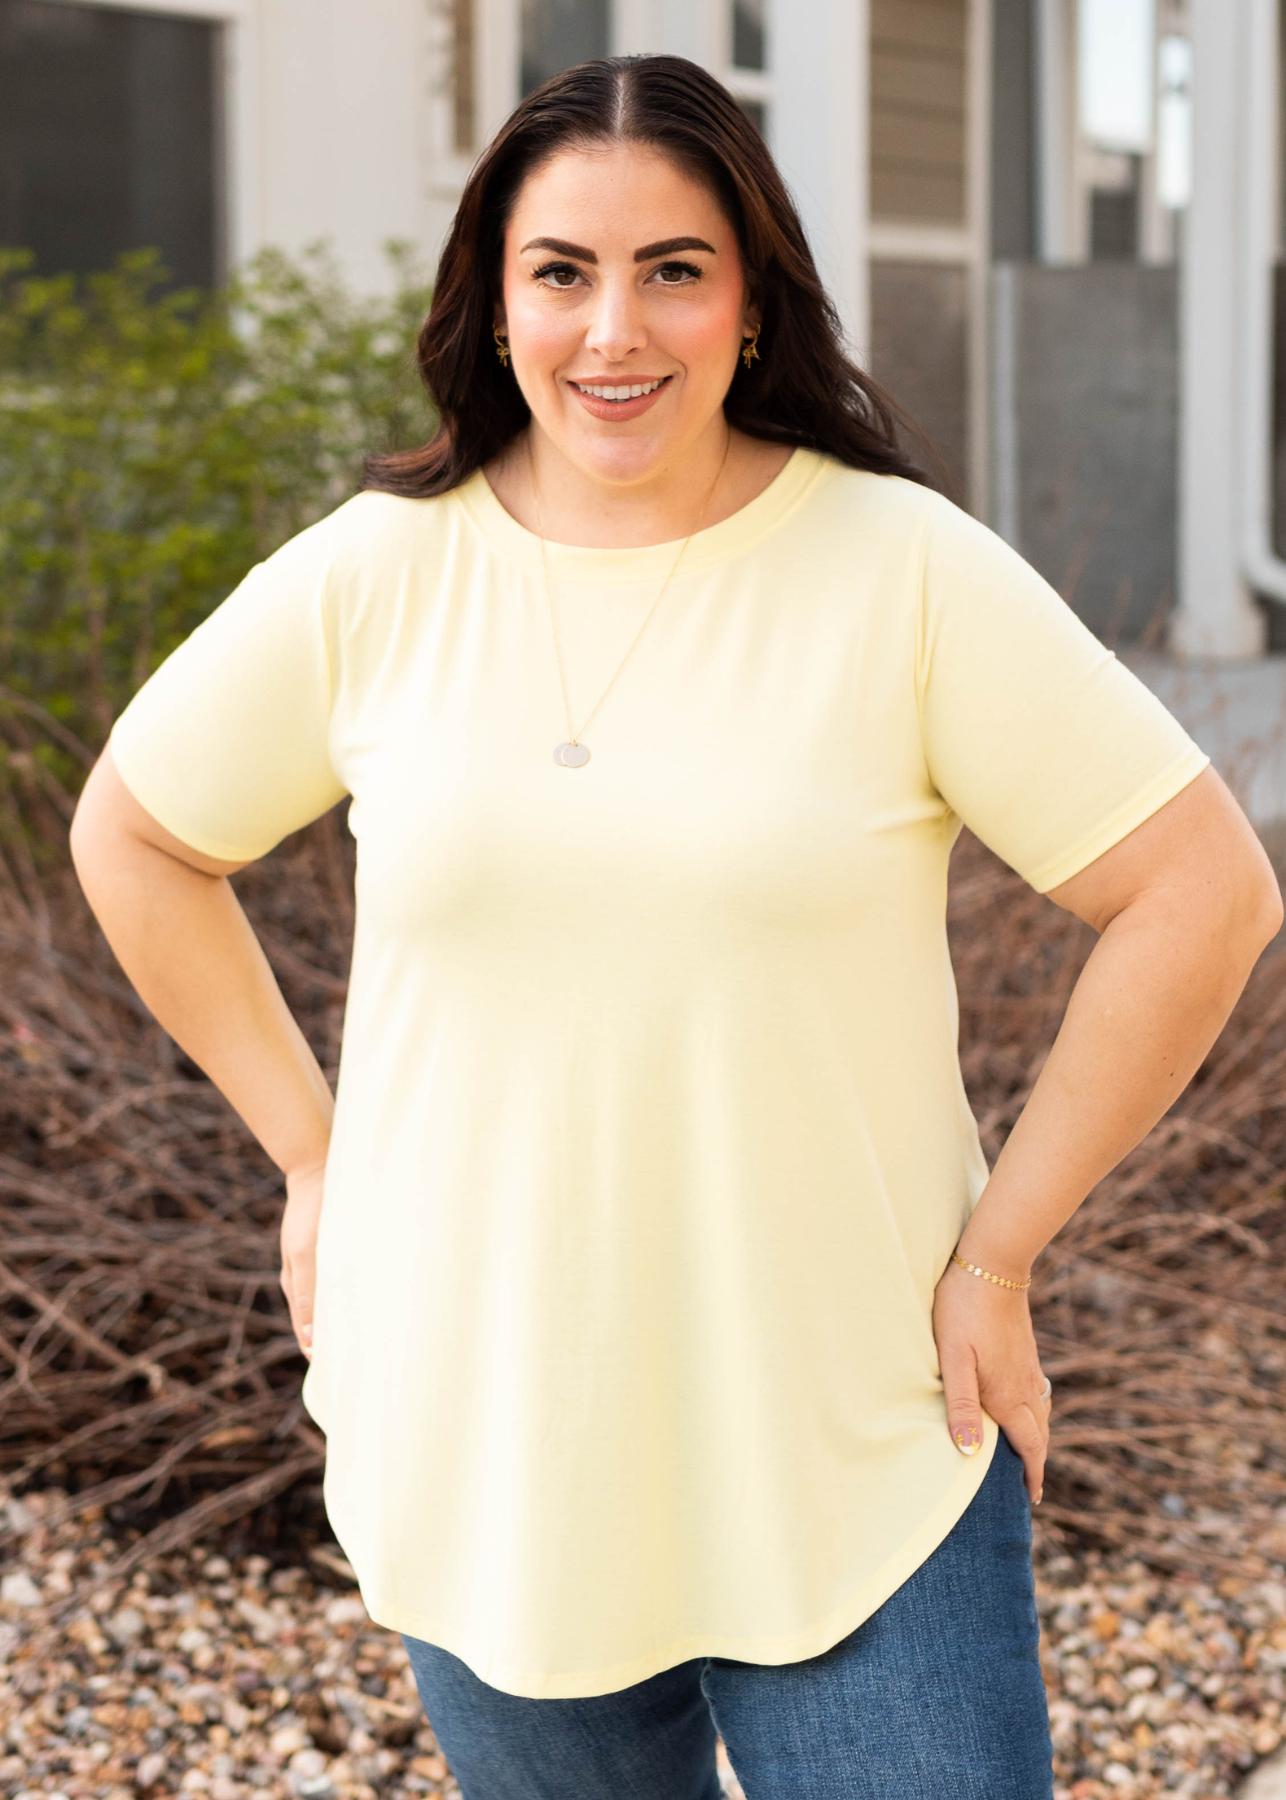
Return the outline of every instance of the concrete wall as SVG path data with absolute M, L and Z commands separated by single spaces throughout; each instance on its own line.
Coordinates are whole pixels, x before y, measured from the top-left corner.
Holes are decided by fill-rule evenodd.
M 923 441 L 905 433 L 908 449 L 958 504 L 965 504 L 968 482 L 968 419 L 967 376 L 969 291 L 967 271 L 959 265 L 882 261 L 871 263 L 872 328 L 871 373 L 913 419 L 947 468 L 943 473 Z
M 993 440 L 997 447 L 996 492 L 1008 516 L 994 521 L 1098 634 L 1110 642 L 1153 641 L 1173 603 L 1175 586 L 1177 411 L 1176 269 L 1107 262 L 1082 266 L 1048 267 L 1024 263 L 1000 265 L 993 290 Z

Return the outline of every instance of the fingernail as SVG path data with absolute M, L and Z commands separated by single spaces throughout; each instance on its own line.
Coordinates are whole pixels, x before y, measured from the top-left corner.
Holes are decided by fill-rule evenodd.
M 311 1324 L 305 1324 L 301 1329 L 301 1338 L 304 1345 L 311 1345 L 312 1339 L 312 1329 Z
M 1035 1506 L 1040 1504 L 1043 1496 L 1043 1488 L 1039 1490 L 1035 1496 L 1034 1502 Z
M 981 1448 L 981 1434 L 978 1428 L 974 1426 L 969 1426 L 955 1431 L 954 1440 L 959 1450 L 966 1455 L 973 1455 Z

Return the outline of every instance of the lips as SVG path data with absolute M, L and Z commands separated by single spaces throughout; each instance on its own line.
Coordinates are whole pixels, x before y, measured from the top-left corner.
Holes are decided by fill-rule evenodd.
M 582 395 L 591 396 L 617 404 L 648 395 L 660 388 L 670 377 L 648 379 L 630 384 L 618 383 L 595 383 L 572 381 L 571 385 Z
M 648 378 L 627 384 L 623 382 L 595 382 L 568 380 L 568 386 L 586 412 L 600 421 L 625 422 L 638 417 L 650 409 L 667 389 L 674 377 L 667 376 L 659 378 Z

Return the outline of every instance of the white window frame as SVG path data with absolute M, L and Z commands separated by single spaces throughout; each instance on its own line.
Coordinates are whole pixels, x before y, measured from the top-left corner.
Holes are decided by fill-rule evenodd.
M 475 144 L 470 151 L 458 151 L 454 144 L 452 108 L 446 86 L 453 47 L 442 10 L 429 20 L 428 60 L 431 73 L 427 120 L 428 189 L 435 199 L 456 202 L 478 155 L 520 99 L 521 0 L 473 0 L 473 81 Z

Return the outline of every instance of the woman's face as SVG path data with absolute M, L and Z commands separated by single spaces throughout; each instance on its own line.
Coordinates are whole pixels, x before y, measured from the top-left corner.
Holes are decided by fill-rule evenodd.
M 505 234 L 502 293 L 496 321 L 511 345 L 512 371 L 531 410 L 536 431 L 585 475 L 612 486 L 640 484 L 674 466 L 708 434 L 722 431 L 721 409 L 745 335 L 758 321 L 748 297 L 735 233 L 710 190 L 654 148 L 626 143 L 564 150 L 531 174 L 519 191 Z

